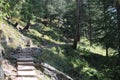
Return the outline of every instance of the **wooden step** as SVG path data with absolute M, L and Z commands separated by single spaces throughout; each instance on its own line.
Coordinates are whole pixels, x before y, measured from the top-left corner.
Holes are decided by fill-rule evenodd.
M 34 59 L 30 57 L 31 58 L 18 58 L 17 61 L 23 61 L 24 62 L 29 61 L 33 61 Z
M 39 80 L 35 77 L 18 77 L 18 80 Z
M 18 71 L 18 77 L 35 77 L 36 76 L 36 72 L 33 70 L 31 71 Z
M 28 58 L 33 56 L 29 53 L 20 53 L 16 55 L 20 56 L 18 57 L 27 57 Z
M 17 65 L 34 65 L 34 62 L 17 62 Z
M 19 70 L 17 71 L 28 71 L 35 70 L 35 67 L 34 66 L 22 65 L 18 65 L 17 69 Z
M 33 56 L 27 55 L 19 55 L 18 58 L 31 58 Z

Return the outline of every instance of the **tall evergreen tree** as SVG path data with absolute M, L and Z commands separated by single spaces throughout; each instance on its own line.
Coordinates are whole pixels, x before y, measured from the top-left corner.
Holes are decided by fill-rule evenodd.
M 76 26 L 74 39 L 73 48 L 76 49 L 77 47 L 77 42 L 80 41 L 80 30 L 81 22 L 79 21 L 81 21 L 80 17 L 81 13 L 80 9 L 81 7 L 81 1 L 79 0 L 76 1 L 77 5 L 77 14 L 76 12 L 77 16 L 76 24 L 78 24 Z

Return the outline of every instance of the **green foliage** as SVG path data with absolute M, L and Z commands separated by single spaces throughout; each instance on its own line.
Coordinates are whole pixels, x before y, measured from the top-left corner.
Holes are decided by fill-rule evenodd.
M 76 23 L 76 18 L 78 17 L 76 13 L 76 1 L 74 0 L 18 0 L 20 1 L 14 0 L 0 0 L 0 17 L 4 18 L 6 16 L 10 18 L 10 21 L 20 22 L 24 23 L 24 24 L 30 20 L 33 21 L 42 22 L 39 25 L 31 26 L 37 23 L 35 22 L 29 26 L 31 27 L 28 32 L 23 32 L 23 34 L 33 40 L 33 42 L 39 46 L 44 46 L 44 48 L 42 54 L 38 55 L 36 58 L 41 61 L 47 62 L 48 63 L 71 76 L 76 80 L 119 80 L 120 68 L 119 63 L 119 59 L 117 54 L 117 50 L 119 50 L 119 35 L 120 33 L 118 28 L 116 27 L 118 23 L 117 22 L 119 14 L 117 14 L 116 3 L 114 0 L 81 0 L 81 10 L 80 8 L 81 16 L 81 23 L 80 21 L 81 26 L 80 31 L 81 41 L 82 42 L 78 43 L 78 47 L 77 50 L 73 50 L 70 45 L 73 40 Z M 3 29 L 7 37 L 13 36 L 14 40 L 20 44 L 24 44 L 21 38 L 22 35 L 13 28 L 6 26 L 2 25 L 5 27 L 0 26 L 0 29 Z M 111 52 L 111 55 L 107 57 L 103 57 L 105 56 L 105 49 L 109 48 L 109 55 Z M 14 48 L 16 44 L 12 44 L 8 49 L 10 51 Z M 48 22 L 46 23 L 50 25 L 43 26 L 45 25 L 42 25 L 43 22 Z M 91 40 L 92 40 L 93 44 L 92 46 L 89 45 Z M 86 37 L 87 38 L 82 38 L 82 36 Z M 112 55 L 116 52 L 115 56 Z M 113 65 L 113 67 L 110 66 Z

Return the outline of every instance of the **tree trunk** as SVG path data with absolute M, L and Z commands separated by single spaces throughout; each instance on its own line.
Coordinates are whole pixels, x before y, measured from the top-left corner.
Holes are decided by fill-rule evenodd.
M 91 10 L 90 5 L 90 1 L 88 0 L 88 4 L 89 14 L 89 23 L 88 21 L 89 25 L 89 36 L 90 46 L 92 46 L 92 24 L 91 19 L 91 15 L 90 8 Z
M 108 53 L 108 49 L 109 49 L 106 43 L 106 56 L 107 58 L 109 54 Z
M 73 49 L 76 49 L 77 47 L 77 37 L 75 36 L 73 45 Z
M 106 2 L 104 0 L 103 4 L 103 8 L 104 20 L 104 27 L 106 28 L 105 33 L 105 37 L 104 41 L 106 49 L 106 56 L 107 58 L 109 54 L 108 53 L 109 45 L 107 45 L 111 42 L 108 42 L 109 37 L 107 27 L 108 24 L 107 23 L 106 10 Z
M 28 30 L 30 27 L 30 20 L 26 23 L 28 24 L 24 27 L 23 31 L 26 30 Z
M 80 17 L 81 13 L 80 11 L 81 9 L 81 1 L 79 0 L 77 0 L 77 41 L 80 41 L 80 29 L 81 23 L 80 19 L 81 15 Z
M 118 38 L 117 42 L 118 40 L 118 48 L 119 58 L 120 56 L 120 5 L 119 0 L 117 0 L 116 3 L 117 16 L 117 25 L 118 35 L 117 40 Z
M 75 34 L 73 46 L 73 49 L 76 49 L 77 47 L 77 42 L 80 41 L 80 0 L 78 0 L 76 1 L 77 5 L 77 22 L 76 20 L 77 24 L 76 22 L 77 26 L 76 24 Z
M 90 46 L 92 46 L 92 29 L 91 22 L 90 20 L 89 27 L 89 34 Z
M 14 25 L 15 28 L 17 28 L 18 23 L 17 21 Z

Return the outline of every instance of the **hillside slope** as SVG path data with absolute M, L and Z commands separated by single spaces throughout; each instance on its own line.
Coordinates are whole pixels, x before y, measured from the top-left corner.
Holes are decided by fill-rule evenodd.
M 107 76 L 110 74 L 105 71 L 107 66 L 107 69 L 111 69 L 109 67 L 110 61 L 106 61 L 107 59 L 105 56 L 105 51 L 104 47 L 94 44 L 91 46 L 89 45 L 89 41 L 85 38 L 81 38 L 81 42 L 79 43 L 78 48 L 77 50 L 73 50 L 71 47 L 71 43 L 72 39 L 69 39 L 63 35 L 69 35 L 69 33 L 67 34 L 63 34 L 64 32 L 63 28 L 55 27 L 57 26 L 52 27 L 52 26 L 47 27 L 40 23 L 37 23 L 33 22 L 30 27 L 29 31 L 21 32 L 20 32 L 12 26 L 6 23 L 1 21 L 0 24 L 0 28 L 4 33 L 3 37 L 5 37 L 5 39 L 7 42 L 7 44 L 5 46 L 3 43 L 3 45 L 6 50 L 6 51 L 8 54 L 19 46 L 25 47 L 27 41 L 30 40 L 34 43 L 32 44 L 35 45 L 41 48 L 42 49 L 42 53 L 35 56 L 37 64 L 38 63 L 46 63 L 70 76 L 75 80 L 112 80 Z M 43 71 L 43 68 L 39 67 L 37 67 L 37 69 Z M 110 53 L 114 53 L 114 50 L 110 49 Z M 112 60 L 111 58 L 108 60 Z M 12 38 L 12 43 L 11 41 Z M 48 75 L 47 73 L 46 75 Z
M 0 37 L 4 39 L 3 40 L 5 40 L 7 43 L 7 45 L 12 47 L 15 48 L 19 45 L 23 46 L 24 44 L 25 46 L 25 39 L 26 41 L 27 37 L 23 36 L 21 33 L 11 26 L 9 25 L 4 21 L 0 21 L 0 30 L 4 31 L 3 32 L 2 36 Z M 4 42 L 5 41 L 3 41 L 3 42 Z
M 41 33 L 36 30 L 35 29 L 37 28 L 32 29 L 32 28 L 28 30 L 30 31 L 26 32 L 21 32 L 19 31 L 11 25 L 4 21 L 0 21 L 0 29 L 3 33 L 1 35 L 1 43 L 3 46 L 5 50 L 5 55 L 4 57 L 6 58 L 4 62 L 5 62 L 7 58 L 7 62 L 5 63 L 3 63 L 4 69 L 5 70 L 9 69 L 6 67 L 9 66 L 16 68 L 15 67 L 16 63 L 14 62 L 17 62 L 13 59 L 12 58 L 10 55 L 13 55 L 17 53 L 15 52 L 17 48 L 18 47 L 20 46 L 24 49 L 26 47 L 27 41 L 31 40 L 31 44 L 33 40 L 32 48 L 33 46 L 33 49 L 35 49 L 34 47 L 38 46 L 42 47 L 39 45 L 41 45 L 45 42 L 43 41 L 47 40 L 50 41 L 48 40 L 55 42 L 55 40 L 49 39 L 49 37 L 48 36 L 44 36 L 44 38 L 40 38 L 42 37 L 42 33 Z M 39 79 L 41 80 L 52 80 L 52 76 L 51 79 L 49 75 L 48 77 L 49 72 L 45 73 L 44 72 L 41 74 L 43 77 Z M 38 67 L 37 69 L 38 76 L 40 76 L 39 74 L 41 71 L 41 67 Z M 52 43 L 49 44 L 49 42 L 46 43 L 46 41 L 45 44 L 47 46 L 49 46 L 47 45 L 52 46 Z M 13 71 L 8 70 L 7 73 L 11 72 L 12 73 Z M 42 53 L 37 53 L 38 55 Z M 63 72 L 62 74 L 65 75 Z M 15 69 L 14 69 L 15 71 L 17 70 Z M 55 69 L 54 66 L 53 68 Z M 42 40 L 43 42 L 41 42 Z M 61 72 L 59 73 L 61 74 Z M 15 75 L 15 72 L 14 73 Z

